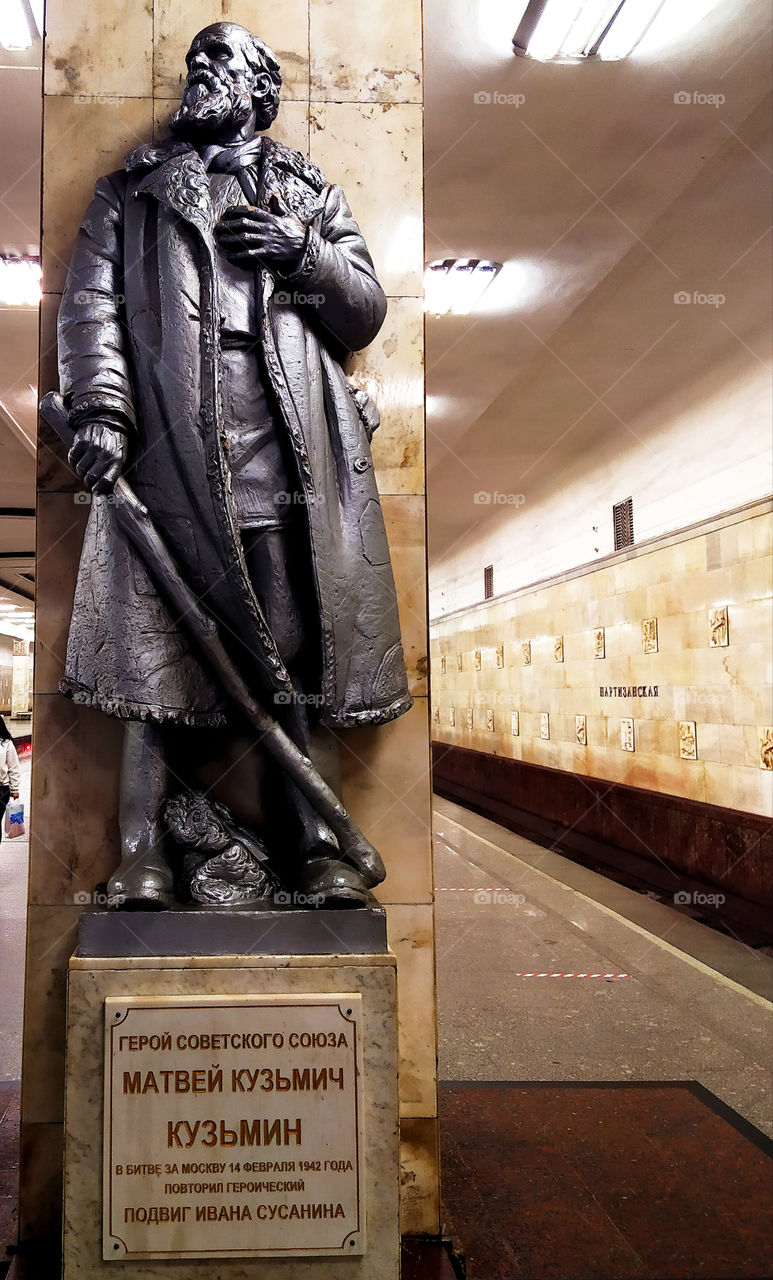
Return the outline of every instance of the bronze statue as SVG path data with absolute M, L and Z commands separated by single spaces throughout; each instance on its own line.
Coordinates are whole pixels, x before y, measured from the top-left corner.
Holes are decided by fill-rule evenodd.
M 408 693 L 392 572 L 369 446 L 378 411 L 345 377 L 342 359 L 371 342 L 383 323 L 387 305 L 364 241 L 342 193 L 309 160 L 266 135 L 278 109 L 282 74 L 273 51 L 239 25 L 223 22 L 198 32 L 187 55 L 188 75 L 168 141 L 140 146 L 127 157 L 124 170 L 100 179 L 77 239 L 59 315 L 60 383 L 73 441 L 69 459 L 93 494 L 76 592 L 62 693 L 127 721 L 119 808 L 123 857 L 108 890 L 131 906 L 168 906 L 178 890 L 201 902 L 251 902 L 288 887 L 328 905 L 360 904 L 384 874 L 380 860 L 310 762 L 314 723 L 335 729 L 384 723 L 409 710 Z M 250 834 L 193 788 L 171 795 L 165 738 L 170 726 L 236 726 L 245 721 L 267 734 L 265 742 L 282 765 L 287 817 L 281 829 Z M 180 845 L 176 858 L 166 852 L 171 833 Z

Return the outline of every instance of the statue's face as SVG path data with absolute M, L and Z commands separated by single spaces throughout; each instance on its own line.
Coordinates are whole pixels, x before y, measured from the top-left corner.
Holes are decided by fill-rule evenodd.
M 171 123 L 174 132 L 185 137 L 200 139 L 216 135 L 224 126 L 241 125 L 247 122 L 254 110 L 253 99 L 263 77 L 249 64 L 245 43 L 238 28 L 223 24 L 215 24 L 200 32 L 194 39 L 186 58 L 188 73 L 183 90 L 182 102 Z

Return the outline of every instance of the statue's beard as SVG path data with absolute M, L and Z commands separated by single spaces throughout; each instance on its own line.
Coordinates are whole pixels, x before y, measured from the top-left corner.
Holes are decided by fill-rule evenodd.
M 210 73 L 204 73 L 202 77 L 186 84 L 181 104 L 170 121 L 170 128 L 176 135 L 189 140 L 198 140 L 217 134 L 223 127 L 245 124 L 252 113 L 253 105 L 251 94 L 232 82 L 222 80 Z

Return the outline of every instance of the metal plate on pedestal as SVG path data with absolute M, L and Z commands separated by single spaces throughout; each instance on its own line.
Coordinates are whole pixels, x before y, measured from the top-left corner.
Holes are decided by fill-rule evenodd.
M 105 1001 L 105 1105 L 103 1175 L 103 1256 L 105 1260 L 361 1256 L 365 1252 L 363 1135 L 362 1130 L 361 995 L 336 993 L 292 996 L 108 997 Z

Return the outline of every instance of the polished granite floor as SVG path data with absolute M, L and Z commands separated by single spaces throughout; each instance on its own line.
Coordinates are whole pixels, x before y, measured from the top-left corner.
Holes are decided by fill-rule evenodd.
M 773 1257 L 772 1143 L 693 1084 L 442 1083 L 440 1090 L 441 1138 L 446 1225 L 464 1249 L 468 1280 L 671 1280 L 767 1280 Z

